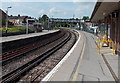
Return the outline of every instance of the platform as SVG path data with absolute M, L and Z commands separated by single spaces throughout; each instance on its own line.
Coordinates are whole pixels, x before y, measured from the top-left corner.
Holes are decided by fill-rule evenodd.
M 115 81 L 115 80 L 112 75 L 104 61 L 102 56 L 98 53 L 97 47 L 95 41 L 96 36 L 95 36 L 92 34 L 85 32 L 79 31 L 80 35 L 80 37 L 77 42 L 76 44 L 71 50 L 58 64 L 42 81 Z M 117 70 L 118 66 L 113 64 L 117 64 L 118 58 L 118 56 L 111 55 L 106 57 L 109 61 L 109 62 L 116 74 L 118 74 Z M 114 57 L 116 58 L 113 58 Z M 113 59 L 115 60 L 112 60 Z
M 48 34 L 53 33 L 58 31 L 60 30 L 48 30 L 50 31 L 46 30 L 41 31 L 43 32 L 36 33 L 32 33 L 19 35 L 14 36 L 0 37 L 0 43 L 5 42 L 12 41 L 16 40 L 23 39 L 31 37 L 39 36 Z

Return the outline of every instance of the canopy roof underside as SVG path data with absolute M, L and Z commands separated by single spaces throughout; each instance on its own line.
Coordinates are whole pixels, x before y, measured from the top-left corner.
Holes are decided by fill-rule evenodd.
M 91 17 L 91 21 L 95 21 L 104 20 L 104 16 L 105 17 L 109 14 L 116 10 L 119 10 L 120 8 L 120 2 L 97 2 L 92 15 Z M 119 0 L 119 1 L 120 1 L 120 0 Z

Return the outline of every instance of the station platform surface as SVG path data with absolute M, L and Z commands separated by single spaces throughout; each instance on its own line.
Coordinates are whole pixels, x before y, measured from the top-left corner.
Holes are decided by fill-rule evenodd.
M 79 30 L 80 36 L 80 37 L 75 45 L 70 51 L 58 64 L 42 81 L 115 81 L 115 80 L 112 75 L 103 58 L 98 52 L 97 46 L 95 42 L 97 37 L 92 34 L 86 32 L 80 31 Z M 118 77 L 118 60 L 119 56 L 113 55 L 109 55 L 105 56 L 113 70 Z
M 53 33 L 58 31 L 60 30 L 48 30 L 50 31 L 46 30 L 41 31 L 43 32 L 36 33 L 32 33 L 19 35 L 11 36 L 4 37 L 0 37 L 0 43 L 5 42 L 12 41 L 16 40 L 23 39 L 31 37 L 39 36 L 48 34 Z

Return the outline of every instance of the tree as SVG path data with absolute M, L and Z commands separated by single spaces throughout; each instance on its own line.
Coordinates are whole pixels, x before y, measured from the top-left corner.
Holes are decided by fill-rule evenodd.
M 47 29 L 48 27 L 48 21 L 49 17 L 45 14 L 41 17 L 39 17 L 39 22 L 43 24 L 44 29 Z
M 79 20 L 77 17 L 76 20 Z
M 15 25 L 13 23 L 13 22 L 8 21 L 8 25 L 11 26 Z
M 49 17 L 45 14 L 42 16 L 42 18 L 44 21 L 48 20 Z
M 89 16 L 83 16 L 82 20 L 86 21 L 89 20 Z

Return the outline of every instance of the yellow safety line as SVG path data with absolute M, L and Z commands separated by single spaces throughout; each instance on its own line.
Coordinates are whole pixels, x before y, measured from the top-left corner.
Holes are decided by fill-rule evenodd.
M 80 59 L 80 61 L 77 67 L 75 74 L 74 73 L 72 81 L 76 81 L 77 79 L 80 68 L 80 66 L 82 59 L 83 58 L 85 49 L 86 44 L 85 42 L 84 45 Z M 84 41 L 86 42 L 86 40 Z
M 103 54 L 106 55 L 113 55 L 113 53 L 105 53 L 107 54 Z
M 100 51 L 113 51 L 115 49 L 103 49 Z

